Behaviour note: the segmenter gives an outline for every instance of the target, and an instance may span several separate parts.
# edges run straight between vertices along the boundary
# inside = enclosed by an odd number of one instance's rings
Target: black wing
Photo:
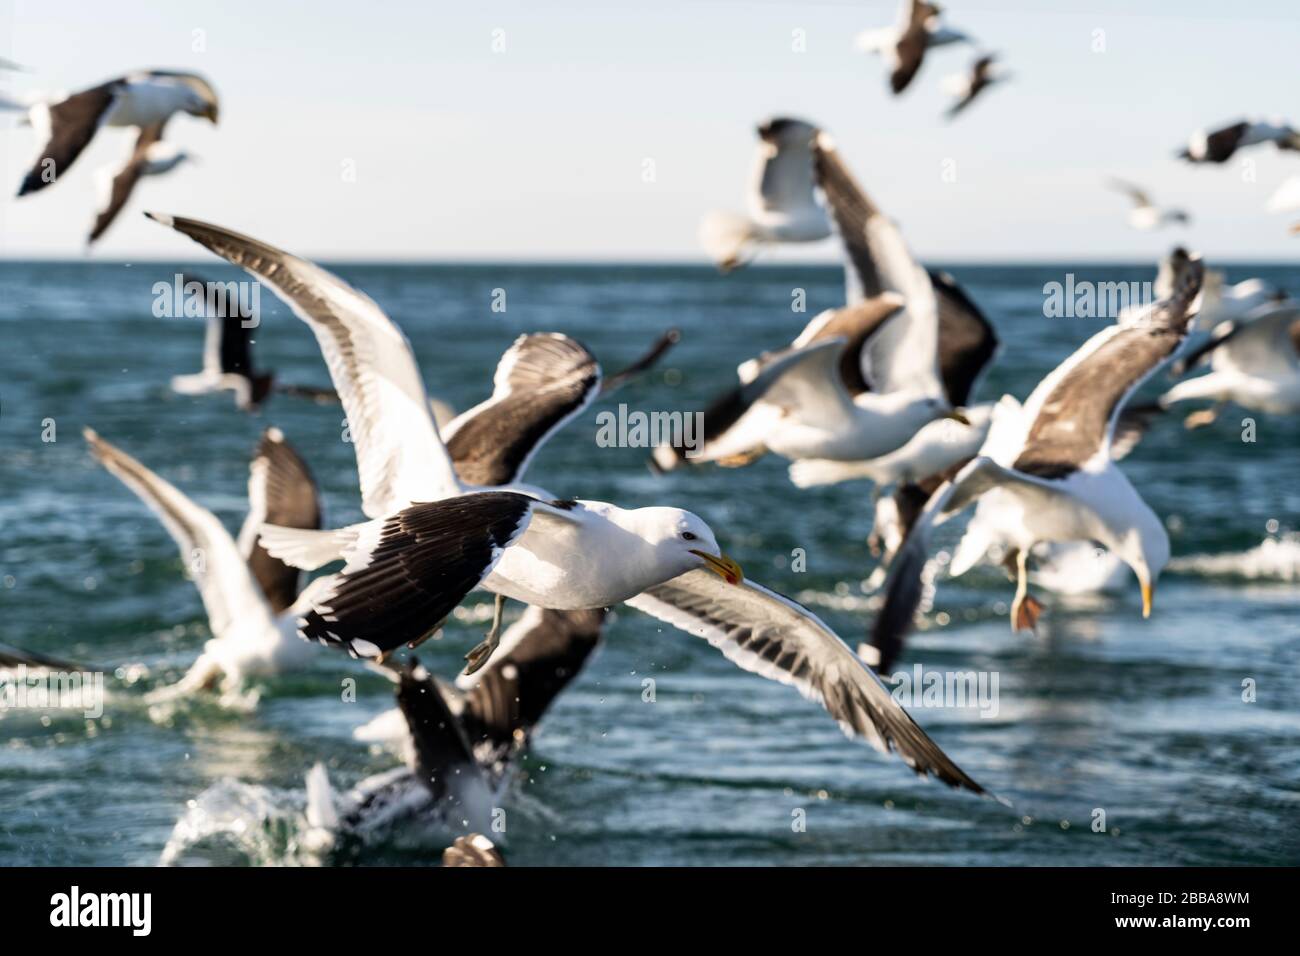
[[[113,102],[121,81],[113,81],[73,95],[56,104],[49,105],[50,138],[43,148],[40,156],[26,175],[17,195],[21,196],[41,190],[65,174],[94,136],[104,115]]]

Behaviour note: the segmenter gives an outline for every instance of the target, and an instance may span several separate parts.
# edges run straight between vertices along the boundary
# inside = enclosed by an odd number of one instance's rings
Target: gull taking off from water
[[[381,668],[396,681],[397,708],[381,713],[354,732],[355,739],[396,747],[405,766],[366,778],[344,795],[333,794],[322,765],[308,775],[309,808],[314,806],[319,826],[331,832],[331,843],[370,838],[413,817],[436,818],[451,831],[483,829],[490,825],[493,808],[501,805],[512,779],[515,762],[528,747],[533,732],[554,700],[578,674],[600,641],[605,611],[553,611],[532,607],[505,632],[500,650],[487,665],[459,688],[443,683],[411,657],[398,668]]]
[[[27,110],[28,121],[42,141],[41,152],[25,177],[18,193],[22,196],[43,189],[64,176],[101,127],[138,127],[142,134],[153,127],[161,137],[162,125],[176,113],[183,112],[217,123],[219,105],[216,92],[206,79],[194,73],[152,70],[133,73],[65,97],[36,103]]]
[[[724,212],[710,212],[700,223],[700,241],[717,266],[725,272],[744,264],[754,257],[762,246],[775,243],[816,241],[829,237],[831,228],[825,212],[814,197],[811,150],[817,128],[799,119],[773,118],[758,126],[759,143],[747,196],[748,214],[743,216]]]
[[[891,91],[896,95],[906,89],[920,68],[927,50],[934,47],[969,41],[966,35],[943,25],[940,20],[941,7],[923,0],[901,0],[896,22],[893,26],[864,31],[855,39],[855,45],[859,50],[882,55],[890,71],[889,80]]]
[[[1111,188],[1128,196],[1134,205],[1128,216],[1128,222],[1135,230],[1148,231],[1170,224],[1187,225],[1191,222],[1190,214],[1181,209],[1172,209],[1158,208],[1142,188],[1118,179],[1111,179],[1109,183]]]
[[[932,774],[950,784],[982,792],[922,731],[844,642],[804,607],[745,578],[739,566],[720,552],[712,529],[692,513],[668,506],[627,510],[599,501],[557,500],[541,489],[479,491],[458,479],[430,411],[422,379],[406,337],[372,300],[312,263],[253,239],[193,219],[152,216],[260,278],[314,330],[345,410],[356,448],[363,510],[373,520],[333,531],[309,532],[265,526],[261,540],[273,556],[308,569],[342,558],[343,570],[324,579],[298,623],[302,637],[344,647],[357,656],[379,657],[428,637],[469,592],[480,586],[498,596],[496,620],[487,641],[469,655],[471,672],[485,663],[496,644],[502,599],[507,596],[542,608],[586,611],[623,602],[708,641],[743,669],[792,685],[827,709],[845,731],[884,751],[895,750],[917,773]],[[512,458],[524,467],[547,430],[516,425],[510,402],[499,402],[495,435],[486,430],[478,441],[521,448]],[[555,350],[511,356],[498,370],[497,388],[513,388],[512,378],[530,379]],[[544,401],[563,421],[599,383],[598,365],[575,387],[567,387]]]
[[[296,636],[296,621],[309,605],[297,607],[299,571],[269,556],[256,541],[256,530],[269,520],[301,528],[319,528],[320,512],[315,484],[308,470],[277,429],[267,429],[250,464],[248,493],[250,509],[237,543],[217,517],[136,460],[87,428],[84,433],[93,457],[151,508],[174,540],[203,601],[212,638],[205,643],[203,652],[179,683],[150,695],[157,702],[220,685],[224,691],[234,691],[249,678],[268,676],[304,666],[313,651]]]
[[[924,567],[932,528],[978,500],[976,517],[954,556],[950,572],[960,575],[996,543],[1015,556],[1018,582],[1011,613],[1012,629],[1034,628],[1038,604],[1027,599],[1027,562],[1031,549],[1040,542],[1096,541],[1121,558],[1135,573],[1141,587],[1144,617],[1150,614],[1156,580],[1169,559],[1169,538],[1161,522],[1114,463],[1111,446],[1123,406],[1133,391],[1177,350],[1187,335],[1193,302],[1201,288],[1203,268],[1198,256],[1182,262],[1171,295],[1123,323],[1111,326],[1093,336],[1039,384],[1023,407],[1010,398],[1001,403],[981,453],[935,492],[890,568],[885,605],[873,627],[872,642],[885,658],[895,657],[922,596]]]

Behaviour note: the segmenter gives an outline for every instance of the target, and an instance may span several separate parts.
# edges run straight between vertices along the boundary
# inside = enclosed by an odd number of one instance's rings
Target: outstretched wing
[[[999,341],[993,326],[965,291],[949,273],[928,270],[936,296],[939,322],[938,351],[940,374],[949,403],[955,408],[968,404],[975,384],[992,361],[998,351]]]
[[[263,618],[265,629],[271,630],[274,626],[270,609],[235,542],[215,515],[191,500],[180,491],[127,454],[104,440],[88,428],[83,431],[93,456],[128,487],[157,515],[176,543],[183,561],[200,593],[213,635],[218,638],[226,634],[237,619],[243,624],[253,617]]]
[[[367,296],[317,265],[254,239],[198,220],[147,213],[150,217],[182,233],[263,281],[314,331],[345,411],[356,454],[364,514],[373,518],[382,517],[411,502],[435,500],[460,493],[461,488],[431,413],[429,400],[408,340],[394,322]]]
[[[1193,259],[1181,273],[1171,296],[1154,304],[1127,324],[1110,326],[1092,337],[1039,384],[1025,405],[1025,418],[1030,424],[1024,445],[1012,467],[1021,472],[1047,478],[1059,477],[1084,467],[1088,461],[1109,462],[1111,440],[1119,414],[1131,393],[1176,351],[1185,338],[1191,318],[1190,307],[1201,287],[1203,268],[1199,259]]]
[[[606,609],[565,611],[529,606],[522,617],[507,629],[498,648],[484,668],[472,675],[458,677],[458,685],[465,691],[461,719],[471,745],[477,749],[485,743],[489,756],[503,758],[522,748],[552,702],[578,674],[600,641]]]
[[[846,258],[846,300],[850,304],[889,292],[903,296],[905,312],[881,331],[869,345],[870,361],[879,391],[888,392],[906,388],[940,393],[937,347],[939,332],[938,302],[929,275],[918,264],[907,247],[897,226],[880,211],[856,182],[825,133],[818,136],[815,152],[817,178],[842,242]]]
[[[504,485],[521,479],[536,452],[550,437],[589,405],[601,388],[601,370],[594,356],[577,341],[559,333],[522,334],[501,357],[494,379],[494,389],[491,398],[459,416],[446,428],[447,446],[459,478],[467,484],[483,486]]]
[[[165,121],[141,129],[134,148],[124,165],[113,175],[104,206],[99,212],[87,241],[92,243],[98,240],[115,220],[129,199],[141,175],[147,161],[149,148],[161,140]]]
[[[271,556],[256,539],[263,523],[298,529],[317,529],[321,527],[321,510],[317,485],[307,465],[277,427],[266,428],[250,463],[248,487],[249,510],[238,539],[239,548],[272,608],[277,613],[290,606],[297,597],[300,571]]]
[[[647,591],[626,603],[707,641],[742,669],[796,687],[804,696],[823,705],[849,737],[864,739],[881,752],[895,751],[917,774],[934,776],[949,785],[981,793],[985,790],[965,773],[919,727],[872,672],[853,653],[836,634],[807,609],[787,598],[747,580],[740,586],[729,585],[705,570],[695,570]]]
[[[45,141],[40,154],[20,185],[19,196],[41,190],[65,174],[94,136],[107,112],[113,103],[121,84],[120,79],[72,95],[55,104],[37,104],[31,111],[32,124],[38,135],[44,135]]]

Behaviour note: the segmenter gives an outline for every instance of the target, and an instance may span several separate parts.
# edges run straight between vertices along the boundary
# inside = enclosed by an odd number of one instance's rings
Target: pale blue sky
[[[1263,204],[1284,177],[1300,171],[1300,156],[1256,149],[1253,183],[1236,161],[1222,168],[1189,168],[1172,154],[1195,128],[1258,113],[1300,120],[1296,65],[1300,31],[1294,0],[1257,3],[981,0],[947,2],[947,21],[1003,54],[1015,81],[991,92],[953,125],[943,122],[942,76],[965,68],[973,55],[964,47],[935,50],[906,95],[889,97],[880,61],[851,49],[856,32],[893,21],[895,0],[817,3],[716,0],[685,2],[248,2],[0,0],[0,53],[33,69],[8,81],[8,90],[76,90],[140,67],[192,68],[208,75],[223,97],[220,127],[181,117],[168,129],[173,139],[202,156],[202,164],[144,184],[94,258],[195,256],[199,252],[138,214],[146,208],[208,218],[302,253],[325,258],[697,260],[696,223],[709,207],[741,209],[756,121],[770,114],[800,115],[829,129],[864,185],[903,228],[913,248],[926,259],[1153,258],[1179,237],[1215,258],[1293,258],[1300,246]],[[17,201],[11,197],[35,151],[31,130],[1,127],[0,256],[80,256],[95,202],[94,170],[129,150],[130,133],[107,129],[58,186]],[[1111,173],[1143,183],[1162,201],[1187,207],[1198,220],[1190,230],[1139,234],[1125,224],[1126,201],[1102,185]],[[835,245],[823,243],[781,257],[834,259]],[[805,30],[807,52],[792,51],[794,30]],[[955,160],[956,183],[941,179],[945,160]],[[1105,31],[1106,52],[1091,52],[1097,29]],[[656,181],[642,181],[645,159],[654,160]],[[504,30],[505,52],[491,49],[496,29]],[[355,183],[341,175],[347,160],[355,163]],[[194,51],[195,30],[204,31],[205,51]]]

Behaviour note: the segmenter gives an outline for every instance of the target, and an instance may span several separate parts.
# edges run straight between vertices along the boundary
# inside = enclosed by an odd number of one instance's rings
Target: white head
[[[943,419],[952,420],[968,426],[972,423],[961,409],[954,409],[944,396],[921,392],[900,391],[889,395],[880,396],[884,403],[888,403],[891,397],[898,405],[892,417],[901,424],[905,422],[911,425],[913,433],[932,421]]]
[[[653,550],[656,564],[661,568],[676,569],[676,575],[699,568],[706,568],[716,573],[729,583],[738,584],[744,580],[744,572],[737,563],[723,554],[710,527],[697,515],[681,509],[666,507],[639,508],[629,513],[635,531]]]
[[[1140,509],[1132,526],[1111,545],[1111,549],[1134,571],[1140,585],[1143,604],[1143,618],[1149,617],[1153,606],[1155,584],[1170,558],[1170,544],[1167,532],[1155,513],[1145,507]]]
[[[165,70],[155,70],[150,74],[153,78],[176,84],[181,90],[181,109],[188,114],[207,119],[215,125],[218,120],[219,101],[216,91],[206,79],[197,73]]]

